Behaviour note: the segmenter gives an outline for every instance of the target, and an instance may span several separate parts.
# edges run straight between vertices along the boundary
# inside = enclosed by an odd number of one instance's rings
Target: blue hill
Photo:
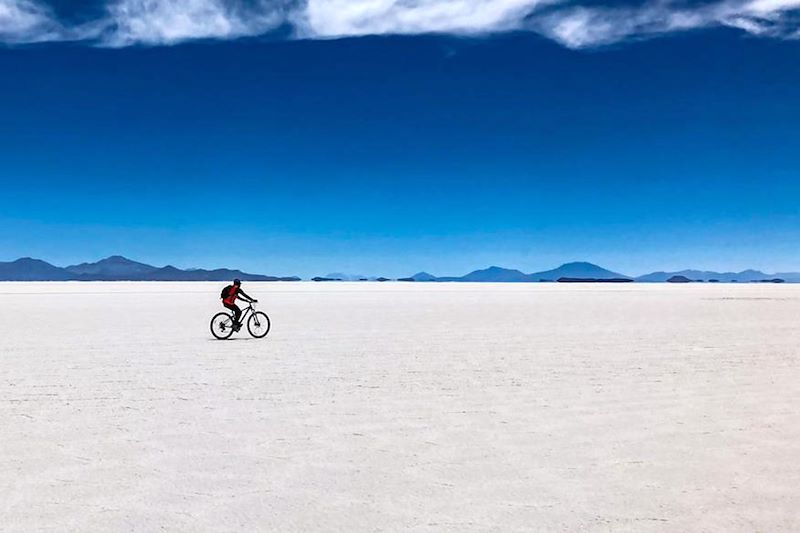
[[[157,267],[133,261],[121,256],[112,256],[94,263],[84,263],[63,268],[58,267],[41,260],[29,258],[22,258],[12,262],[0,262],[0,281],[229,281],[235,278],[247,281],[299,281],[299,277],[281,277],[253,274],[231,269],[216,269],[212,270],[198,269],[184,270],[171,266]]]
[[[460,278],[460,281],[471,282],[523,282],[530,281],[524,273],[518,270],[509,269],[493,266],[486,269],[474,271]]]
[[[562,278],[581,279],[595,279],[599,280],[610,279],[630,279],[630,277],[606,269],[594,264],[586,262],[570,262],[562,265],[555,269],[535,273],[528,275],[529,281],[543,281],[541,280],[555,281]]]

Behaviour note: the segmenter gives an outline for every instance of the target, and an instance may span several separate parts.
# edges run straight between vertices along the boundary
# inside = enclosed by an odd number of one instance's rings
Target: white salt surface
[[[219,283],[0,283],[0,530],[7,531],[562,531],[800,531],[800,286],[781,285],[333,284],[244,284],[273,320],[272,333],[262,341],[238,333],[232,341],[212,341],[207,322],[218,309]]]

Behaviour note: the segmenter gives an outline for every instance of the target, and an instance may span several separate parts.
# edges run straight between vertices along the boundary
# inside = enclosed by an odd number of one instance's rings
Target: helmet
[[[237,278],[238,279],[234,279],[233,284],[239,286],[237,285],[241,285],[241,281]]]

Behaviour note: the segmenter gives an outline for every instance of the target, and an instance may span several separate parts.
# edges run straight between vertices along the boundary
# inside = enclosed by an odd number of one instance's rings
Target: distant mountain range
[[[783,273],[769,274],[754,270],[746,270],[738,273],[732,272],[721,273],[710,271],[686,270],[675,272],[657,272],[637,277],[633,277],[618,273],[587,262],[573,262],[564,264],[556,269],[528,274],[514,269],[508,269],[495,266],[481,270],[477,270],[460,277],[437,277],[426,272],[421,272],[409,278],[421,282],[449,281],[454,282],[549,282],[553,281],[568,282],[584,281],[611,282],[631,281],[640,282],[665,282],[676,277],[685,277],[691,281],[742,282],[751,282],[770,281],[779,279],[788,282],[800,282],[800,273]]]
[[[690,270],[685,270],[674,272],[656,272],[635,278],[639,282],[663,282],[675,277],[684,277],[693,281],[713,281],[726,283],[737,282],[756,282],[765,280],[782,279],[787,282],[800,282],[800,273],[783,273],[769,274],[755,270],[745,270],[741,272],[721,272]]]
[[[320,277],[328,280],[345,281],[374,281],[378,280],[379,276],[370,276],[358,274],[334,273],[330,273],[326,275]]]
[[[63,267],[58,267],[41,260],[29,258],[22,258],[12,262],[0,262],[0,281],[171,281],[229,281],[235,278],[248,281],[300,281],[299,277],[280,277],[246,273],[242,271],[222,268],[213,270],[197,269],[182,270],[172,266],[157,267],[134,261],[121,256],[112,256],[94,263],[85,263]]]
[[[623,280],[633,280],[633,278],[617,273],[587,262],[571,262],[551,270],[526,274],[521,271],[494,266],[481,270],[477,270],[460,277],[437,277],[425,272],[421,272],[410,277],[416,281],[434,282],[439,281],[468,282],[552,282],[562,280],[596,280],[600,281]]]
[[[59,267],[38,259],[23,258],[10,262],[0,262],[0,281],[227,281],[237,278],[246,281],[300,281],[296,276],[284,277],[255,274],[225,268],[209,270],[203,269],[181,269],[171,266],[158,267],[135,261],[117,255],[95,262]],[[474,271],[459,277],[438,277],[423,271],[399,281],[429,282],[505,282],[519,283],[542,282],[663,282],[685,279],[691,281],[730,283],[741,282],[785,281],[791,283],[800,283],[800,273],[783,273],[769,274],[755,270],[747,270],[740,272],[720,272],[693,270],[686,270],[674,272],[657,272],[637,277],[627,276],[587,262],[570,262],[555,269],[527,274],[519,270],[492,266],[488,268]],[[312,279],[316,281],[387,281],[387,278],[339,273],[334,273]]]

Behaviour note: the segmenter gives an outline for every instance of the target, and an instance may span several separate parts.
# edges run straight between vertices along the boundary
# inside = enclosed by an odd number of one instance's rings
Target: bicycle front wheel
[[[228,313],[220,312],[213,317],[211,321],[210,328],[213,336],[220,340],[228,339],[234,331],[233,324],[234,326],[233,319]]]
[[[269,317],[264,313],[259,311],[254,313],[249,317],[247,325],[249,333],[256,338],[263,338],[268,334],[271,326]]]

